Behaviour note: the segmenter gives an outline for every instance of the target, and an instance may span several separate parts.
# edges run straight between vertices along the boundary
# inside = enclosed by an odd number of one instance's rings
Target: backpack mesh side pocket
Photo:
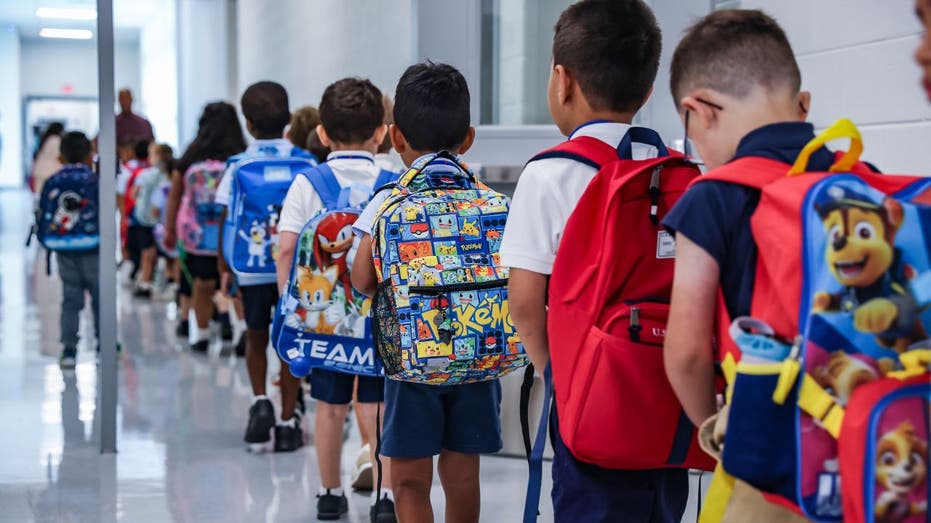
[[[372,308],[374,328],[373,338],[377,353],[382,362],[386,375],[391,376],[402,372],[401,343],[401,326],[391,280],[387,280],[380,283],[373,299]]]

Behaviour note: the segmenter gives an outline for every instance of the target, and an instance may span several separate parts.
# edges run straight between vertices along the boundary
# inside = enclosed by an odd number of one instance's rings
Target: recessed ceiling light
[[[93,37],[92,31],[87,29],[73,29],[51,28],[42,28],[39,32],[40,37],[48,38],[71,39],[87,40]]]
[[[95,20],[98,16],[95,8],[65,8],[41,7],[36,10],[36,15],[41,18],[79,20]]]

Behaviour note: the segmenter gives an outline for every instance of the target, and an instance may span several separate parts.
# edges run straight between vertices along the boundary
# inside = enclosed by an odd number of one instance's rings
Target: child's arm
[[[181,173],[175,169],[172,175],[172,185],[170,190],[165,208],[165,234],[163,239],[164,247],[170,251],[176,247],[177,241],[177,216],[183,191],[183,179]]]
[[[547,336],[547,318],[546,297],[548,281],[548,276],[528,270],[512,268],[509,277],[508,290],[510,313],[525,349],[535,368],[542,372],[548,362],[549,356],[549,348]]]
[[[293,232],[287,231],[281,231],[279,235],[278,246],[278,256],[276,262],[276,272],[278,285],[280,293],[283,294],[287,291],[286,286],[289,276],[299,235]]]
[[[228,210],[227,206],[223,206],[219,218],[218,234],[219,238],[217,251],[218,251],[217,259],[218,271],[220,278],[220,288],[221,292],[228,295],[231,289],[233,280],[231,271],[226,263],[223,246],[224,242],[225,226]]]
[[[372,238],[370,234],[364,234],[361,239],[356,253],[351,272],[351,282],[354,288],[361,293],[367,296],[373,296],[377,289],[377,276],[373,259],[372,250]]]
[[[689,418],[697,426],[716,413],[713,341],[717,295],[719,287],[719,265],[712,256],[680,232],[677,236],[675,271],[670,312],[664,348],[665,369],[671,385]]]

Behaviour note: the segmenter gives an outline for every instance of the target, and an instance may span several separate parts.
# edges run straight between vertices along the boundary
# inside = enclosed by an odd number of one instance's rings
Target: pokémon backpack
[[[331,168],[325,163],[303,173],[320,197],[324,208],[305,224],[298,237],[286,291],[281,298],[274,318],[272,337],[279,355],[289,366],[291,373],[297,377],[305,377],[314,367],[357,375],[378,376],[382,373],[376,359],[371,330],[371,299],[354,290],[349,279],[358,243],[352,228],[365,206],[350,206],[350,193],[357,185],[341,187]],[[371,186],[358,187],[371,198],[375,190],[397,180],[398,174],[383,170]]]
[[[373,225],[373,254],[379,282],[373,306],[375,344],[387,376],[394,380],[439,385],[451,385],[495,379],[527,364],[528,360],[508,312],[508,268],[501,265],[498,253],[509,210],[509,199],[476,180],[472,172],[451,153],[443,152],[419,158],[402,177],[378,212]]]
[[[191,165],[183,174],[183,190],[176,221],[177,236],[181,246],[186,253],[205,256],[216,256],[219,242],[219,229],[222,210],[222,206],[215,202],[216,190],[225,169],[225,163],[217,160],[208,160]]]
[[[98,248],[100,243],[99,228],[98,179],[96,174],[88,167],[82,164],[65,165],[61,170],[46,181],[39,199],[36,214],[35,236],[48,251],[90,251]]]
[[[761,201],[750,222],[758,256],[750,318],[735,318],[726,331],[726,309],[719,306],[721,365],[728,382],[729,413],[722,458],[723,472],[761,490],[771,502],[786,506],[817,522],[862,521],[885,523],[927,522],[929,409],[931,375],[928,371],[928,331],[931,315],[931,178],[877,174],[858,160],[862,148],[859,133],[849,120],[841,120],[806,146],[791,169],[786,164],[759,158],[739,159],[699,179],[724,181],[761,189]],[[831,139],[851,138],[851,150],[839,155],[828,173],[805,173],[809,156]]]
[[[295,177],[317,165],[313,155],[294,146],[288,156],[279,156],[276,148],[264,153],[260,150],[259,155],[241,155],[230,158],[227,163],[232,166],[231,197],[224,228],[223,251],[227,263],[241,285],[252,285],[276,283],[275,262],[277,258],[278,222],[283,201]]]

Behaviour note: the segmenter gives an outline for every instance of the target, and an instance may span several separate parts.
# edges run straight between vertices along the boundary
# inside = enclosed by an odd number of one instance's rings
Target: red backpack
[[[666,150],[657,132],[632,126],[616,149],[591,136],[572,139],[531,159],[562,158],[575,160],[599,169],[566,223],[549,283],[548,335],[550,342],[550,368],[555,393],[560,435],[575,459],[610,469],[693,468],[711,470],[715,461],[698,447],[697,430],[686,416],[667,379],[663,359],[663,343],[673,280],[675,249],[674,239],[659,223],[700,172],[678,152]],[[525,511],[525,522],[535,516],[536,504],[533,457],[542,456],[548,403],[545,399],[544,414],[531,462],[531,486]],[[631,159],[632,140],[657,147],[659,157],[642,161]]]

